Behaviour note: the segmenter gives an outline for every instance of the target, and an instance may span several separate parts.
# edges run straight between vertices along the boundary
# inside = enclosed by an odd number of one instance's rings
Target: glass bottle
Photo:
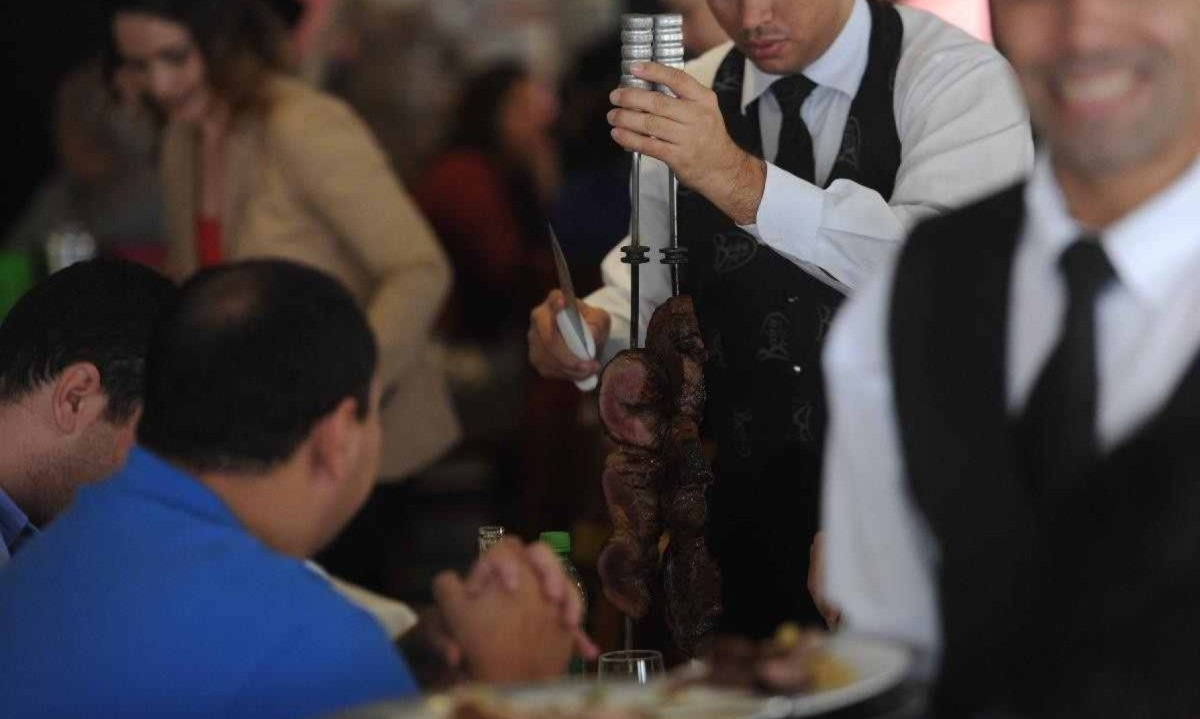
[[[587,592],[581,575],[570,559],[571,549],[571,537],[568,532],[558,531],[541,532],[540,540],[548,545],[554,551],[561,561],[565,573],[578,592],[581,602],[581,627],[586,623],[588,607]],[[581,657],[574,656],[569,666],[569,675],[582,676],[584,672],[584,666]]]
[[[499,543],[504,539],[505,531],[503,526],[493,525],[480,527],[478,531],[478,542],[479,554],[481,555],[493,546]]]

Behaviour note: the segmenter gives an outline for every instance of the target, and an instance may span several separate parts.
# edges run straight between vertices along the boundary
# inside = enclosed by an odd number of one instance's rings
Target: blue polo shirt
[[[0,568],[4,567],[9,561],[12,555],[30,538],[37,535],[37,530],[24,513],[1,488],[0,490]]]
[[[134,449],[125,468],[109,480],[80,490],[73,506],[20,552],[0,575],[0,715],[7,717],[303,717],[416,692],[410,673],[377,624],[366,613],[346,602],[301,562],[276,553],[246,532],[216,495],[194,479],[143,450]]]

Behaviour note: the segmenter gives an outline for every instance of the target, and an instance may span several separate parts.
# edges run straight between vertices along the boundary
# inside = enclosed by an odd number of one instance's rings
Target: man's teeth
[[[1120,70],[1080,77],[1066,78],[1061,83],[1061,88],[1064,99],[1071,103],[1093,103],[1117,100],[1128,94],[1135,82],[1135,74],[1129,70]]]

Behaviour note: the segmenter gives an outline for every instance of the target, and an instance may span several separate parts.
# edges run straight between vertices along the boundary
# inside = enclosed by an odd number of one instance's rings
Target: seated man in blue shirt
[[[152,328],[177,290],[165,277],[141,265],[117,260],[93,260],[73,265],[48,277],[20,299],[0,325],[0,568],[42,527],[69,504],[78,486],[99,480],[122,465],[131,446],[143,395],[144,360]]]
[[[376,348],[365,319],[352,298],[331,277],[280,261],[256,261],[202,272],[187,283],[151,344],[139,443],[118,475],[81,491],[74,504],[0,575],[0,695],[5,716],[309,716],[416,691],[405,664],[366,614],[348,604],[303,564],[356,513],[371,488],[380,450]],[[438,588],[447,622],[475,676],[485,679],[533,679],[561,672],[575,638],[555,606],[528,579],[516,593],[494,586],[472,595],[453,577],[441,577]]]

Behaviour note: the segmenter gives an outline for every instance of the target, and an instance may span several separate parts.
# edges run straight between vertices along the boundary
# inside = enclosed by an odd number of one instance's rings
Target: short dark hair
[[[334,279],[314,269],[283,260],[254,260],[203,270],[183,285],[177,305],[164,319],[152,341],[148,358],[146,398],[138,438],[145,447],[196,471],[264,471],[290,457],[319,420],[348,398],[356,399],[360,419],[370,411],[370,390],[376,363],[376,343],[364,315],[348,292]]]
[[[262,0],[109,0],[106,14],[107,28],[102,57],[106,76],[110,78],[123,61],[115,45],[113,22],[117,14],[124,12],[150,15],[181,25],[188,31],[205,61],[208,80],[215,92],[237,112],[252,108],[264,109],[270,99],[265,96],[268,74],[286,70],[286,37],[282,19]]]
[[[105,419],[122,423],[134,414],[143,397],[145,381],[145,357],[154,325],[172,303],[177,290],[169,280],[147,267],[123,260],[97,259],[71,265],[35,285],[17,302],[0,325],[0,402],[12,402],[58,376],[68,365],[85,361],[97,366],[108,402]]]

